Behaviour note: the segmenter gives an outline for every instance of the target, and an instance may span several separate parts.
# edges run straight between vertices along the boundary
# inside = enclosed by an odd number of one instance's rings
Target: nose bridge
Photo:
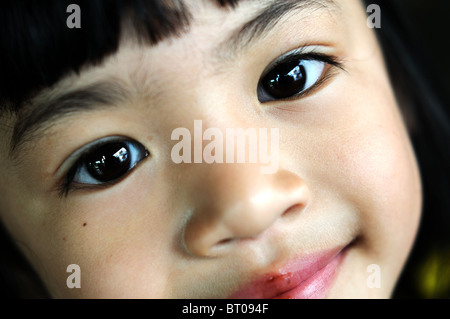
[[[183,239],[185,246],[190,253],[195,255],[206,256],[214,255],[215,249],[225,243],[247,238],[255,238],[269,228],[280,218],[293,207],[304,207],[308,201],[309,193],[305,183],[296,175],[281,169],[277,173],[269,175],[261,174],[258,164],[234,164],[213,164],[199,168],[201,172],[196,189],[196,199],[195,207],[191,216],[185,227]]]

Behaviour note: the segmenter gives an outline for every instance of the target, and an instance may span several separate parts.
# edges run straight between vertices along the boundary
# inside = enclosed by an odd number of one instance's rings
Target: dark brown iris
[[[281,99],[290,97],[296,95],[304,89],[306,82],[306,73],[302,61],[295,60],[295,61],[280,64],[264,76],[261,83],[266,93],[271,97],[275,99]]]
[[[87,168],[92,177],[102,182],[106,182],[114,180],[124,175],[130,168],[131,159],[130,158],[129,151],[125,143],[118,142],[105,145],[98,148],[93,152],[86,156],[85,161],[87,164]]]

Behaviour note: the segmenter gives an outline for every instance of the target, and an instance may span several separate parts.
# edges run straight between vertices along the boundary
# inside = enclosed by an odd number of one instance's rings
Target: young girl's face
[[[246,298],[299,297],[336,298],[390,297],[415,238],[421,210],[421,185],[415,157],[383,63],[383,58],[373,30],[366,23],[365,8],[356,0],[317,1],[242,1],[236,9],[221,9],[211,1],[185,1],[192,16],[189,30],[153,46],[138,43],[130,30],[125,27],[120,48],[102,64],[84,69],[79,75],[69,75],[55,87],[42,93],[21,117],[2,117],[5,128],[50,108],[53,116],[33,116],[36,123],[10,155],[11,128],[1,135],[0,170],[0,209],[2,221],[54,297]],[[254,129],[257,133],[257,152],[246,139],[247,161],[235,162],[227,144],[227,129]],[[248,159],[251,154],[259,154],[267,141],[274,171],[263,173],[261,156],[255,163]],[[68,265],[79,265],[81,288],[68,288]],[[217,163],[216,152],[223,152],[223,163]]]

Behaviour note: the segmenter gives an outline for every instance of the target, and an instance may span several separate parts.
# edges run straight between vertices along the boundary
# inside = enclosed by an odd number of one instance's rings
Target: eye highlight
[[[67,195],[69,191],[75,188],[81,188],[107,186],[115,184],[121,180],[138,164],[150,155],[147,149],[141,144],[135,140],[120,138],[113,139],[109,138],[103,140],[97,141],[87,147],[81,154],[67,174],[63,185],[60,192]]]
[[[325,74],[329,71],[330,67],[334,66],[342,69],[342,65],[334,57],[319,53],[314,52],[304,53],[304,48],[293,51],[279,58],[268,67],[268,71],[264,72],[258,84],[257,91],[258,100],[262,103],[278,100],[284,100],[292,98],[298,98],[316,87],[325,78]]]

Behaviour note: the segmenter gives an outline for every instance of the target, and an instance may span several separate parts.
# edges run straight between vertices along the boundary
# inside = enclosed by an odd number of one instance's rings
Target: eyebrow
[[[51,124],[65,117],[82,112],[97,110],[103,108],[119,105],[126,101],[131,94],[127,88],[117,79],[112,78],[105,80],[100,80],[91,84],[69,91],[53,94],[49,97],[45,96],[39,98],[31,102],[32,105],[25,105],[19,113],[12,134],[10,152],[10,156],[14,156],[22,149],[21,145],[29,143],[40,137],[40,132],[51,126]]]
[[[42,136],[40,133],[57,121],[67,116],[87,111],[93,111],[102,108],[120,105],[129,98],[130,93],[118,79],[99,80],[99,81],[84,87],[70,91],[39,99],[23,107],[23,111],[18,114],[11,141],[10,156],[15,156],[24,149],[23,144],[29,144]],[[224,53],[230,56],[235,56],[247,48],[255,41],[271,31],[283,17],[298,10],[315,9],[324,9],[337,8],[337,4],[332,0],[274,0],[260,10],[257,14],[219,45],[217,51],[222,57]]]
[[[237,31],[218,46],[217,51],[217,55],[222,57],[227,56],[235,56],[250,46],[254,42],[262,37],[273,29],[283,17],[287,16],[296,12],[310,10],[327,10],[333,13],[337,11],[338,7],[337,3],[333,0],[272,0],[252,19],[236,30]]]

